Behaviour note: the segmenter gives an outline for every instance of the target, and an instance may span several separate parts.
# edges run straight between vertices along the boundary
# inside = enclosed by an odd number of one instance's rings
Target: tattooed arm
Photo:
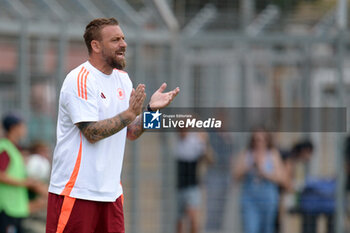
[[[132,123],[128,125],[127,130],[127,138],[130,140],[134,140],[141,136],[142,134],[145,130],[142,126],[142,117],[140,114]]]
[[[127,126],[127,138],[130,140],[134,140],[138,138],[144,131],[142,125],[141,116],[139,116],[133,121],[129,118],[123,118],[124,112],[115,117],[100,121],[96,122],[81,122],[76,124],[77,126],[90,143],[94,143],[100,140],[110,136],[118,132]]]
[[[118,132],[133,122],[138,115],[142,112],[143,103],[146,97],[145,91],[145,84],[139,84],[135,91],[134,89],[131,94],[129,104],[129,108],[125,111],[111,118],[95,122],[80,122],[76,124],[76,125],[87,139],[90,143],[94,143],[100,140],[110,136]],[[141,120],[140,125],[141,127]]]
[[[139,115],[142,111],[142,106],[146,96],[145,91],[145,84],[139,84],[135,91],[133,90],[130,98],[129,105],[129,109],[114,117],[104,120],[96,122],[81,122],[76,124],[80,130],[88,140],[90,143],[94,143],[100,140],[110,136],[118,132],[125,127],[128,126],[127,131],[127,138],[130,140],[134,140],[141,136],[144,131],[142,124],[142,116]],[[167,85],[164,82],[159,89],[153,94],[151,98],[150,105],[152,109],[161,109],[167,106],[175,97],[179,93],[179,88],[173,89],[175,90],[169,92],[163,93]]]
[[[80,122],[76,124],[77,126],[86,138],[90,143],[94,143],[105,138],[110,136],[118,132],[131,123],[135,119],[135,115],[132,114],[127,111],[124,111],[116,116],[111,118],[95,122]]]

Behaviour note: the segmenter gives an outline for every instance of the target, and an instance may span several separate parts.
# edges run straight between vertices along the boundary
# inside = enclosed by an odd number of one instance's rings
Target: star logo
[[[161,117],[162,113],[158,112],[160,111],[158,110],[155,112],[144,112],[143,115],[143,128],[146,129],[160,129],[161,127]]]
[[[151,121],[152,122],[155,120],[159,121],[159,117],[163,114],[161,113],[159,113],[159,108],[155,113],[151,113],[151,114],[153,117]]]

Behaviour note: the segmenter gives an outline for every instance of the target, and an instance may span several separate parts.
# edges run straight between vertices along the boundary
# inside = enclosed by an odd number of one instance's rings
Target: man
[[[28,217],[30,213],[34,212],[43,208],[46,204],[47,186],[36,181],[27,178],[26,173],[26,169],[23,157],[18,147],[20,140],[26,136],[27,129],[23,120],[18,116],[14,114],[8,114],[3,118],[2,123],[6,137],[1,139],[0,140],[0,232],[6,233],[15,232],[21,233],[23,230],[21,225],[22,219]],[[39,195],[39,198],[30,202],[28,198],[28,189],[30,189]]]
[[[138,138],[143,132],[141,118],[142,108],[146,97],[144,84],[140,84],[134,89],[127,73],[123,71],[125,64],[125,53],[127,45],[124,39],[124,35],[115,18],[98,18],[90,22],[86,27],[84,37],[89,54],[88,61],[79,66],[68,74],[63,84],[60,94],[57,133],[57,143],[54,153],[49,192],[47,223],[46,232],[77,232],[82,233],[89,232],[124,232],[124,220],[122,206],[122,188],[120,180],[126,137],[131,140]],[[147,109],[156,110],[166,107],[179,92],[179,87],[169,92],[163,93],[166,87],[165,82],[152,96]]]

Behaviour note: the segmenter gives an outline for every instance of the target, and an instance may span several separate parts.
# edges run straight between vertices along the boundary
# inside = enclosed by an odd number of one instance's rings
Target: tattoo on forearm
[[[129,125],[128,124],[127,135],[128,138],[133,140],[139,138],[137,137],[141,136],[144,131],[143,127],[142,126],[142,118],[143,117],[139,116]]]
[[[131,123],[131,120],[125,119],[120,114],[115,117],[100,121],[96,122],[81,122],[77,124],[77,126],[87,139],[91,142],[96,142],[100,140],[110,136],[118,132],[125,127]]]

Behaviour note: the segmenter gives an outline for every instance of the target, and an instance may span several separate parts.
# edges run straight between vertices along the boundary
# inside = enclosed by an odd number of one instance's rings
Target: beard
[[[123,70],[126,66],[126,62],[124,58],[120,59],[115,57],[117,56],[115,55],[106,55],[108,54],[104,51],[106,50],[102,50],[102,55],[107,64],[111,67],[114,68],[121,70]],[[117,51],[120,52],[125,52],[125,50],[121,50],[123,51]]]

